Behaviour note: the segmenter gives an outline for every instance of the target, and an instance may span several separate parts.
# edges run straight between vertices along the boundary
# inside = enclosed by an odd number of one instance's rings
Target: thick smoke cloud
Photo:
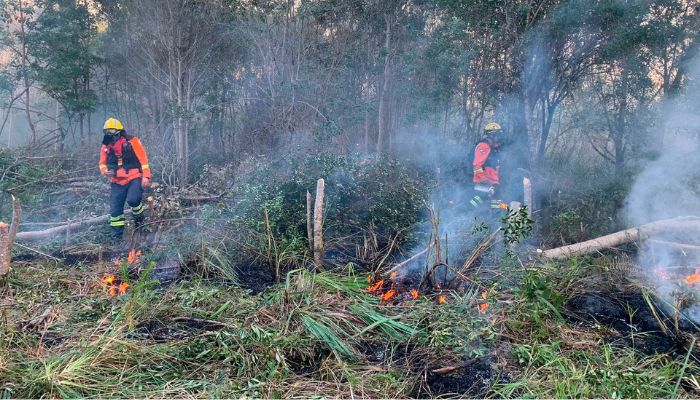
[[[700,59],[696,59],[688,75],[689,83],[683,96],[665,102],[658,107],[660,113],[657,143],[662,143],[657,158],[650,161],[636,178],[626,201],[625,216],[629,225],[634,226],[662,219],[689,216],[700,216],[700,114],[698,114],[700,101]],[[692,273],[694,268],[700,268],[700,254],[683,251],[658,241],[684,243],[698,245],[699,240],[686,232],[669,232],[652,236],[640,250],[637,262],[648,269],[649,282],[662,297],[667,305],[675,304],[676,291],[680,288],[678,278],[670,278],[678,275],[679,271],[683,274]],[[693,305],[685,312],[695,323],[700,322],[700,305]]]

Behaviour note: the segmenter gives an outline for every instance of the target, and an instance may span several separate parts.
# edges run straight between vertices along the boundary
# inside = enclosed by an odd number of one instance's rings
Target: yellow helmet
[[[104,130],[115,130],[120,131],[124,130],[122,123],[118,120],[114,118],[109,118],[109,120],[108,118],[104,124],[103,129]]]
[[[489,122],[484,128],[484,134],[491,134],[496,133],[502,129],[500,125],[498,123],[494,122]]]

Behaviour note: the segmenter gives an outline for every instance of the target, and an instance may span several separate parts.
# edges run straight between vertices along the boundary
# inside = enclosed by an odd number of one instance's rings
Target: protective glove
[[[105,170],[103,173],[103,175],[109,178],[115,177],[114,176],[114,171],[110,170]]]
[[[143,189],[145,189],[149,187],[150,183],[150,178],[145,178],[145,176],[142,180],[141,185]]]

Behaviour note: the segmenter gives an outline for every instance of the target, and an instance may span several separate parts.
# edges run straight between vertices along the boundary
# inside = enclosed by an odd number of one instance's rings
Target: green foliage
[[[629,179],[620,180],[615,177],[613,169],[608,165],[600,163],[591,165],[583,160],[568,158],[564,160],[565,154],[551,158],[547,165],[549,172],[540,185],[549,217],[538,219],[538,225],[544,241],[558,243],[574,243],[603,235],[619,229],[618,213],[622,206],[629,187]]]
[[[507,244],[512,244],[520,242],[521,240],[530,235],[533,229],[534,220],[530,219],[527,206],[523,206],[518,210],[509,210],[507,214],[502,218],[501,222],[503,226],[503,231],[504,239]]]
[[[667,398],[673,396],[675,384],[682,367],[681,362],[664,355],[643,358],[632,349],[617,349],[606,343],[595,349],[568,350],[560,340],[550,343],[523,344],[515,348],[517,359],[525,369],[523,379],[513,383],[497,385],[496,393],[504,397],[541,398]]]
[[[535,338],[542,339],[552,334],[552,329],[564,321],[561,311],[564,304],[565,298],[562,294],[558,292],[552,280],[537,270],[528,270],[523,278],[521,283],[515,290],[519,300],[516,307],[511,311],[519,316],[508,322],[510,329],[517,331],[525,329]]]
[[[32,67],[44,91],[60,102],[70,115],[84,115],[93,111],[97,104],[97,95],[90,85],[92,72],[98,62],[95,50],[96,31],[94,18],[88,9],[88,4],[72,0],[42,1],[44,9],[33,24],[31,33],[28,37],[29,50],[34,58]]]
[[[384,244],[391,237],[398,236],[399,242],[407,240],[413,226],[419,222],[422,215],[422,199],[425,194],[425,177],[413,172],[396,160],[376,160],[325,154],[260,166],[258,173],[250,177],[235,190],[240,201],[232,208],[232,221],[258,233],[255,245],[264,255],[268,253],[271,242],[279,253],[304,254],[307,248],[306,231],[306,191],[315,196],[316,180],[323,177],[326,182],[324,212],[325,217],[324,234],[328,239],[355,234],[359,230],[373,224]],[[265,225],[265,209],[269,218],[269,229]]]

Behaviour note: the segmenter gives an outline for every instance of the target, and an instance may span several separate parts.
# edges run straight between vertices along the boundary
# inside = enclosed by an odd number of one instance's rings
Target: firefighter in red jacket
[[[111,181],[110,202],[110,224],[114,239],[122,239],[125,224],[124,207],[125,202],[131,207],[135,229],[139,229],[143,225],[145,207],[142,201],[143,190],[148,187],[151,177],[151,173],[146,152],[139,138],[127,134],[121,122],[114,118],[109,118],[105,123],[103,128],[104,136],[100,152],[99,165],[100,172]]]
[[[500,152],[502,129],[498,123],[492,122],[486,125],[479,141],[475,147],[472,164],[473,168],[473,178],[474,188],[476,193],[470,202],[475,208],[484,202],[483,196],[492,199],[497,194],[500,181],[499,171],[500,167]]]

